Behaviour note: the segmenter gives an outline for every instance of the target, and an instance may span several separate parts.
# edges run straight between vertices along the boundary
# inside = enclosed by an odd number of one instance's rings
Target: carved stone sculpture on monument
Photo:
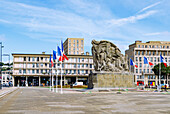
[[[103,40],[101,41],[92,40],[92,52],[94,64],[95,71],[112,72],[123,72],[128,71],[128,69],[127,56],[122,55],[120,49],[115,45],[112,43],[108,41]]]

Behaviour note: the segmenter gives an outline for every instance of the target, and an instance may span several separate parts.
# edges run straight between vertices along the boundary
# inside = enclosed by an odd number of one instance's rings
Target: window
[[[155,51],[153,51],[153,55],[155,55]]]
[[[142,63],[140,63],[140,67],[142,67]]]
[[[82,68],[84,68],[84,64],[82,64]]]
[[[32,67],[33,68],[35,68],[35,64],[33,62]]]
[[[35,61],[35,59],[36,58],[32,57],[32,61]]]
[[[37,57],[37,61],[39,61],[39,57]]]
[[[41,69],[41,73],[43,73],[43,69]]]
[[[76,74],[76,70],[74,70],[74,74]]]
[[[86,67],[88,67],[88,64],[86,64]]]
[[[82,62],[84,62],[84,58],[82,58]]]
[[[45,61],[47,61],[47,57],[45,57]]]
[[[149,55],[151,55],[151,51],[149,51]]]
[[[71,40],[69,40],[69,43],[71,43]]]
[[[30,74],[30,70],[28,70],[28,74]]]
[[[78,58],[78,62],[80,62],[80,58]]]
[[[73,42],[75,43],[75,39]]]
[[[149,69],[147,69],[147,73],[149,73]]]
[[[43,63],[41,63],[41,67],[43,67]]]
[[[155,75],[154,74],[153,79],[156,79]]]
[[[145,45],[145,48],[147,48],[147,45]]]
[[[28,61],[30,61],[30,57],[28,57]]]
[[[136,73],[138,73],[138,69],[136,69]]]
[[[33,70],[32,68],[32,74],[36,73],[35,72],[34,68]]]
[[[140,69],[140,73],[142,73],[142,69]]]
[[[147,55],[147,51],[145,51],[145,55]]]
[[[45,63],[45,67],[47,67],[47,63]]]
[[[135,56],[137,53],[137,51],[135,51]]]
[[[151,48],[151,45],[149,45],[149,48]]]
[[[26,69],[23,69],[23,73],[26,74]]]
[[[92,68],[92,64],[90,64],[90,68]]]
[[[24,61],[26,61],[26,57],[24,57]]]
[[[142,60],[142,58],[140,56],[139,59],[140,63]]]
[[[163,52],[164,57],[166,54],[166,52]]]
[[[41,57],[41,61],[43,61],[43,57]]]
[[[139,79],[139,75],[137,75],[137,79]]]
[[[80,68],[80,64],[78,64],[78,68]]]
[[[39,64],[37,62],[36,65],[37,69],[39,66]]]
[[[144,48],[144,45],[142,45],[142,48]]]
[[[86,74],[88,74],[88,70],[86,70]]]
[[[138,48],[140,48],[140,45],[138,45]]]
[[[156,57],[154,57],[154,62],[156,62]]]
[[[39,74],[39,69],[38,70],[37,68],[36,73]]]
[[[136,63],[138,61],[138,57],[136,57]]]
[[[78,74],[80,74],[80,70],[78,70]]]
[[[82,70],[82,74],[84,74],[84,70]]]
[[[77,43],[79,43],[79,40],[77,40]]]
[[[155,48],[154,44],[152,47],[153,48]]]
[[[142,51],[142,55],[144,55],[144,51]]]
[[[150,76],[148,74],[148,79],[150,79]]]
[[[138,51],[138,55],[140,55],[140,51]]]
[[[66,74],[68,74],[68,70],[66,70]]]

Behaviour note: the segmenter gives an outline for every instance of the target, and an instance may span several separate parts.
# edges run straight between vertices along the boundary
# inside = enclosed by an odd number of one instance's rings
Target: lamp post
[[[11,73],[10,70],[11,72],[10,63],[10,54],[4,54],[1,56],[8,56],[8,63],[9,61],[8,65],[9,69],[9,74]],[[10,74],[9,82],[11,81],[11,75]]]
[[[0,86],[3,86],[1,84],[3,84],[2,79],[3,81],[2,77],[3,79],[2,74],[2,65],[3,67],[2,60],[2,48],[4,48],[4,45],[3,47],[2,42],[0,42],[1,46],[0,45],[1,51],[1,59],[0,63],[1,61],[0,68],[0,74],[1,80]]]

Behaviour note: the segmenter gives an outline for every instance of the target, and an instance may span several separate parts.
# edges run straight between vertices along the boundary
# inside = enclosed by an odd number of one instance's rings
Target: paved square
[[[5,114],[39,114],[45,114],[72,113],[87,113],[91,114],[104,113],[170,113],[170,94],[157,93],[130,92],[124,92],[121,94],[116,94],[116,92],[100,93],[102,92],[96,93],[91,92],[86,93],[82,92],[64,93],[63,95],[51,92],[50,93],[48,89],[40,88],[19,88],[19,89],[8,95],[0,99],[0,113]]]

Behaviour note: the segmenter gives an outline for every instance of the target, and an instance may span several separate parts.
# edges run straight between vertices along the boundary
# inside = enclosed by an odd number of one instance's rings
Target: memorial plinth
[[[88,77],[89,81],[88,88],[130,88],[134,87],[133,76],[132,74],[128,73],[92,73],[89,75],[89,79]]]

